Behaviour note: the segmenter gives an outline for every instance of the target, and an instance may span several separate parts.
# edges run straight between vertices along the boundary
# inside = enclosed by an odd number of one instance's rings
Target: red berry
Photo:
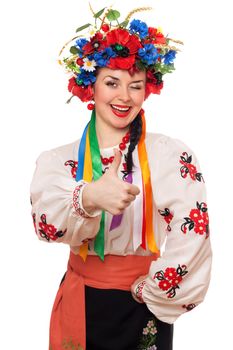
[[[122,140],[123,140],[124,143],[128,143],[129,141],[129,136],[124,136]]]
[[[78,58],[76,61],[76,62],[79,66],[83,66],[84,63],[82,58]]]
[[[126,147],[127,146],[123,143],[120,143],[119,146],[120,150],[124,150]]]
[[[109,163],[109,162],[108,158],[102,158],[102,162],[104,165],[108,165]]]
[[[108,32],[110,28],[108,24],[103,24],[101,27],[102,31],[104,32]]]
[[[109,158],[109,162],[112,163],[114,159],[114,156],[112,156]]]
[[[93,110],[95,107],[96,106],[92,103],[89,103],[87,106],[88,110]]]

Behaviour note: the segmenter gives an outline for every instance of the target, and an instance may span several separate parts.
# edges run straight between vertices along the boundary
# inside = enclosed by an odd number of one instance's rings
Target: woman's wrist
[[[92,184],[90,183],[85,183],[81,191],[80,196],[80,204],[83,210],[87,215],[91,216],[95,216],[100,215],[102,211],[96,207],[94,203],[93,202],[91,194],[93,189],[92,188]]]
[[[92,203],[89,199],[88,193],[86,196],[83,196],[85,187],[90,185],[91,184],[83,180],[80,180],[73,193],[73,206],[75,210],[76,214],[77,213],[81,216],[86,218],[95,217],[101,214],[101,210],[97,209]]]

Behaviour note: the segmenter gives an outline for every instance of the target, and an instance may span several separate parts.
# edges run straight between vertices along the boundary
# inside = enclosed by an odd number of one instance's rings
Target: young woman
[[[69,82],[69,91],[83,101],[95,101],[87,106],[93,112],[80,140],[42,153],[39,157],[31,185],[32,214],[37,235],[46,242],[62,242],[70,245],[70,255],[66,273],[61,282],[53,307],[50,326],[50,350],[73,349],[102,350],[128,350],[145,349],[172,350],[173,323],[183,313],[189,311],[202,302],[209,286],[211,263],[211,249],[209,237],[209,224],[204,181],[197,158],[193,151],[181,141],[162,134],[146,132],[145,116],[142,108],[144,100],[152,93],[159,93],[163,86],[162,76],[173,69],[175,49],[158,29],[150,27],[138,20],[133,20],[129,25],[129,15],[124,23],[113,28],[111,22],[120,16],[118,11],[109,9],[97,12],[94,17],[101,20],[101,27],[88,39],[80,38],[71,49],[72,56],[63,60],[66,66],[73,74]],[[166,239],[164,254],[159,253]]]

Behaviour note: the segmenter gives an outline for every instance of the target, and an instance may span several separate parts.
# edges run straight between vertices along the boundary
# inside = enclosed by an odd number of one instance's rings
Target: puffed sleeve
[[[160,146],[158,169],[150,169],[157,172],[152,184],[155,203],[158,214],[164,223],[165,241],[165,247],[161,257],[152,263],[148,275],[135,287],[135,291],[140,291],[139,295],[153,314],[161,321],[172,324],[183,313],[191,310],[203,301],[210,282],[212,254],[209,235],[209,224],[206,191],[204,178],[201,172],[199,163],[196,156],[192,150],[180,140],[165,136]]]
[[[93,238],[99,229],[101,216],[99,211],[88,217],[84,215],[79,215],[80,211],[77,211],[77,204],[74,200],[80,192],[81,185],[83,184],[82,180],[78,182],[72,177],[67,169],[63,164],[59,154],[56,150],[49,150],[41,153],[36,162],[36,168],[34,172],[30,187],[30,196],[32,208],[31,212],[36,233],[38,238],[46,242],[61,242],[69,244],[72,247],[77,247],[81,245],[83,241]]]

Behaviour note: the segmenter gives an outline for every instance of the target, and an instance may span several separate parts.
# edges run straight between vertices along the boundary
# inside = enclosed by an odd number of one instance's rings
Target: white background
[[[58,54],[64,43],[74,36],[76,28],[90,21],[91,17],[87,0],[48,1],[10,0],[3,4],[0,12],[1,54],[0,76],[1,88],[1,246],[0,256],[1,278],[0,299],[1,337],[0,348],[5,349],[44,350],[48,348],[48,336],[50,312],[60,280],[65,272],[69,250],[68,246],[55,244],[51,245],[37,240],[32,223],[29,196],[29,188],[35,165],[35,160],[42,151],[72,142],[80,137],[83,129],[90,117],[85,105],[74,98],[70,105],[64,104],[70,95],[67,89],[67,77],[62,67],[57,64]],[[230,349],[232,334],[230,318],[232,314],[232,217],[232,128],[230,124],[232,116],[232,35],[230,1],[147,0],[134,2],[99,0],[91,3],[96,12],[106,5],[114,4],[124,17],[133,8],[141,6],[153,6],[155,11],[142,13],[135,17],[145,21],[152,26],[161,26],[164,32],[173,38],[183,40],[185,44],[175,61],[176,71],[165,76],[164,88],[160,96],[154,94],[145,104],[148,131],[159,132],[180,139],[193,149],[199,160],[207,188],[211,235],[214,257],[211,284],[204,303],[179,318],[175,323],[174,350]]]

